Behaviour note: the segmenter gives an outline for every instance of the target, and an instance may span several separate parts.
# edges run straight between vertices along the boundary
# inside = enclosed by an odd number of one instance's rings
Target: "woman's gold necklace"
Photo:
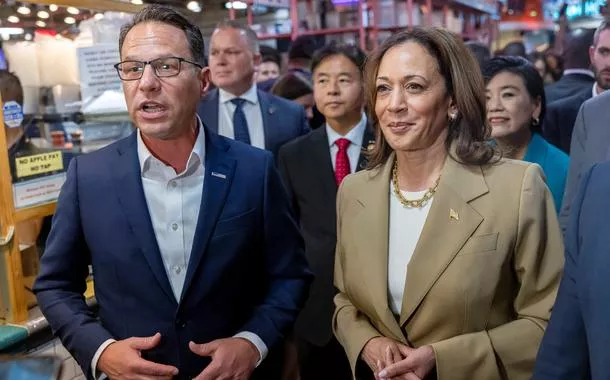
[[[396,196],[401,203],[405,208],[420,208],[426,205],[429,200],[433,197],[437,190],[439,185],[440,177],[436,180],[434,186],[428,189],[424,195],[420,199],[412,200],[407,200],[402,194],[399,187],[398,178],[398,171],[397,162],[395,162],[393,168],[393,189]]]

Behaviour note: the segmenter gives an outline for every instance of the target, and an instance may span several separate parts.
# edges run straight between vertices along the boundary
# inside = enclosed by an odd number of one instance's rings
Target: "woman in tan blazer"
[[[536,164],[502,159],[488,142],[489,132],[485,124],[485,89],[478,65],[460,39],[447,31],[431,28],[418,28],[391,36],[371,55],[366,69],[370,116],[377,129],[377,142],[370,159],[370,169],[347,177],[338,192],[338,220],[335,282],[339,292],[335,299],[334,331],[347,353],[355,378],[410,379],[436,378],[444,380],[530,379],[536,354],[554,302],[563,264],[563,248],[552,197]]]

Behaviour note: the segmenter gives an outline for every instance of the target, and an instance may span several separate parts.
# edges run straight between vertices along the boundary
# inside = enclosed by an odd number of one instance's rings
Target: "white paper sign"
[[[111,90],[122,92],[121,81],[113,65],[120,61],[120,56],[117,44],[100,44],[89,47],[78,48],[78,53],[81,93],[82,100],[86,100],[91,97],[101,95],[104,91]]]
[[[56,200],[58,197],[62,186],[66,179],[66,173],[61,173],[55,175],[38,178],[30,181],[20,182],[13,184],[13,191],[15,208],[17,209],[32,206],[49,202]]]

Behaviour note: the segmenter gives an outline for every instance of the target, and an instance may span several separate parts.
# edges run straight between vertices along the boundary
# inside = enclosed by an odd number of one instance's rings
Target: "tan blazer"
[[[335,334],[345,349],[354,372],[361,351],[369,339],[378,336],[385,336],[413,346],[432,345],[435,355],[438,380],[530,379],[537,351],[555,299],[563,265],[563,245],[552,196],[544,183],[540,166],[521,161],[507,160],[485,167],[468,167],[448,158],[426,222],[409,265],[400,318],[395,318],[388,305],[388,237],[390,180],[394,156],[382,168],[347,176],[338,193],[337,211],[338,219],[335,282],[339,292],[335,299],[336,309],[333,322]]]

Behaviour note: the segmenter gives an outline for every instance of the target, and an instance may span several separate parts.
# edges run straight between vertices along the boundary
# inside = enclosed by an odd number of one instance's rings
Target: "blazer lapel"
[[[422,232],[408,267],[400,321],[401,327],[408,321],[431,288],[454,258],[459,251],[483,220],[482,216],[468,203],[489,191],[486,184],[480,167],[467,167],[456,162],[452,158],[448,157],[442,174],[440,183]]]
[[[372,146],[375,142],[375,133],[371,126],[368,125],[363,136],[363,140],[361,144],[362,148],[357,167],[357,171],[363,170],[367,168],[368,164],[368,160],[367,153],[369,150],[369,146]]]
[[[311,132],[309,137],[312,141],[311,148],[311,155],[307,158],[312,161],[312,171],[311,175],[312,183],[318,183],[323,189],[325,193],[332,194],[333,200],[336,196],[337,188],[331,159],[330,150],[326,129],[323,125],[322,127]]]
[[[171,300],[176,301],[167,276],[153,228],[143,189],[140,166],[137,151],[137,132],[134,132],[125,142],[117,147],[117,155],[112,169],[112,173],[120,203],[137,241],[151,270],[165,293]]]
[[[217,134],[219,130],[218,120],[219,118],[219,94],[218,89],[214,89],[204,96],[204,97],[200,102],[198,108],[198,114],[204,124],[212,131]]]
[[[277,137],[279,137],[272,126],[275,121],[275,116],[277,112],[277,109],[269,95],[257,89],[258,100],[260,105],[264,131],[265,139],[265,146],[266,150],[272,151],[273,147],[279,146],[280,142]]]
[[[205,167],[204,186],[194,241],[188,266],[184,285],[181,297],[181,302],[185,297],[203,257],[208,243],[223,208],[230,189],[234,174],[236,165],[236,161],[227,155],[227,151],[231,146],[221,138],[212,134],[206,128]]]
[[[365,271],[368,275],[367,283],[371,293],[370,297],[378,315],[388,329],[393,332],[395,337],[406,343],[404,336],[398,323],[388,304],[388,249],[389,227],[389,185],[394,157],[393,154],[386,164],[380,169],[369,171],[369,185],[366,191],[360,192],[357,201],[364,209],[360,218],[362,224],[359,230],[367,232],[357,236],[359,244],[363,251],[370,255],[370,259],[366,261],[367,267]]]

